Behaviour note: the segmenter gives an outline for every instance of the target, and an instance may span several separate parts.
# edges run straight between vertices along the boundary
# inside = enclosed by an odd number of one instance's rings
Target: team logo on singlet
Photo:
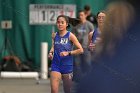
[[[63,44],[67,44],[68,42],[68,38],[61,38],[61,39],[60,43]]]

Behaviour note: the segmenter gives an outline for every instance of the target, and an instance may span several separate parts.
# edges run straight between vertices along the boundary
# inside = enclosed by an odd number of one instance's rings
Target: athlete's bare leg
[[[73,77],[72,73],[68,73],[70,74],[62,74],[62,77],[64,90],[65,93],[70,93],[71,92],[72,84],[72,77]]]
[[[51,74],[51,79],[50,77],[51,83],[51,93],[58,93],[59,89],[59,85],[61,78],[61,73],[54,71],[52,71]]]

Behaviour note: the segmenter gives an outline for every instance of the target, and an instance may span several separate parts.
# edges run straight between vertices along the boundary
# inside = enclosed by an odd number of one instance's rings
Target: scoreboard
[[[40,25],[51,24],[55,24],[56,22],[57,16],[62,15],[64,15],[74,18],[76,17],[76,5],[68,4],[31,4],[29,7],[29,21],[30,25]]]

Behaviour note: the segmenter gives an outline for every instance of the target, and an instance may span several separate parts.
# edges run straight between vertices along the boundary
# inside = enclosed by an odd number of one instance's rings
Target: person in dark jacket
[[[95,27],[97,24],[96,16],[91,12],[91,7],[89,5],[85,5],[84,8],[86,15],[87,13],[87,18],[86,19],[91,22]]]

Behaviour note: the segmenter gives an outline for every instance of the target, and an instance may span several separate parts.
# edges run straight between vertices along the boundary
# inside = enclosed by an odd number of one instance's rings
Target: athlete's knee
[[[58,93],[59,87],[59,82],[57,81],[52,81],[51,84],[51,93]]]
[[[51,91],[51,93],[58,93],[58,89],[54,88],[52,88]]]

